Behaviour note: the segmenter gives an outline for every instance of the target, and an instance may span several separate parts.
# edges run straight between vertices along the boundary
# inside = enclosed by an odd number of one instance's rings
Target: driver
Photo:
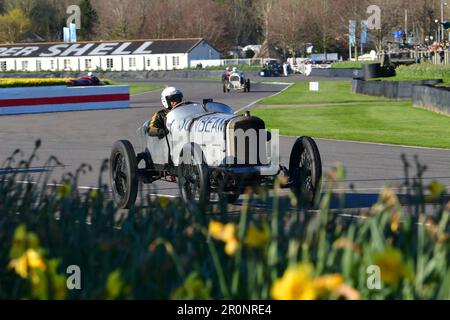
[[[233,67],[233,73],[238,74],[240,78],[241,83],[243,86],[244,82],[244,74],[241,70],[240,72],[237,67]]]
[[[152,118],[149,126],[148,131],[149,136],[156,137],[161,139],[168,135],[169,131],[166,125],[166,118],[168,113],[183,103],[183,93],[178,89],[174,87],[169,87],[164,89],[161,95],[161,99],[164,109],[161,110],[155,113]]]

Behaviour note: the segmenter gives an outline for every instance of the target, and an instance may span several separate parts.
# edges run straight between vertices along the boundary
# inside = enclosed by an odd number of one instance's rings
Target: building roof
[[[168,39],[146,40],[114,41],[81,42],[73,43],[36,43],[5,45],[0,45],[0,59],[6,58],[43,57],[66,57],[89,56],[120,55],[165,54],[177,54],[188,53],[204,41],[210,45],[207,41],[201,38],[190,38],[186,39]]]

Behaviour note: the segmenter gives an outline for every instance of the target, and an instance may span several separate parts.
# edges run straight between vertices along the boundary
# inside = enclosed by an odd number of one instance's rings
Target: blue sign
[[[361,45],[367,44],[368,40],[368,21],[366,20],[362,20],[361,23]]]
[[[66,42],[70,42],[70,29],[66,27],[64,27],[63,30],[63,41]]]
[[[349,23],[349,41],[350,45],[356,45],[356,20],[350,20]]]
[[[76,25],[75,23],[71,23],[70,26],[70,42],[77,42],[77,34]]]

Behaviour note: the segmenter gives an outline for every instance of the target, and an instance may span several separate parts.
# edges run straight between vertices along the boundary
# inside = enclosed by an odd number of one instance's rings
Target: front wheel
[[[199,146],[194,144],[189,144],[184,147],[182,151],[178,169],[178,177],[180,192],[184,203],[189,207],[193,205],[202,208],[208,204],[210,195],[208,167],[204,159],[203,154]]]
[[[138,189],[137,166],[138,168],[137,160],[133,146],[129,141],[122,140],[116,142],[113,147],[110,158],[110,178],[114,203],[121,209],[130,209],[135,203],[137,197]]]
[[[300,137],[295,143],[291,152],[289,168],[289,178],[292,190],[298,198],[300,204],[309,207],[314,206],[320,195],[320,191],[322,174],[322,166],[320,154],[317,146],[314,140],[309,137]]]
[[[251,83],[249,78],[246,82],[247,93],[248,92],[252,91],[251,90]]]

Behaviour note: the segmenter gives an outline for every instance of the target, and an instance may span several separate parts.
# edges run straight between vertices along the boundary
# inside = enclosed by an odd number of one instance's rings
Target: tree
[[[51,0],[40,0],[35,2],[30,12],[29,17],[31,20],[32,27],[31,30],[35,33],[49,41],[58,39],[58,35],[63,26],[63,20],[59,13],[58,6],[60,2],[56,3]]]
[[[79,34],[81,39],[86,40],[92,40],[94,33],[94,27],[98,21],[98,16],[97,12],[92,5],[90,0],[82,0],[80,4],[81,16],[81,28]]]
[[[27,15],[20,9],[16,8],[8,11],[8,12],[0,16],[0,41],[10,43],[15,43],[20,41],[23,35],[30,31],[31,26],[31,22]]]

